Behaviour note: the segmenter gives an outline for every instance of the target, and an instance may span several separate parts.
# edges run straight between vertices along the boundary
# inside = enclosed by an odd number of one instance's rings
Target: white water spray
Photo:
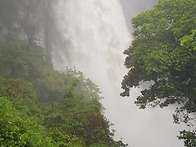
[[[121,8],[118,1],[114,0],[87,0],[83,1],[79,0],[58,0],[57,4],[55,7],[56,22],[56,26],[61,36],[60,35],[61,46],[56,46],[52,51],[52,61],[54,68],[61,71],[65,71],[65,66],[72,67],[70,68],[76,67],[76,69],[83,72],[95,82],[102,83],[109,79],[114,81],[119,75],[118,73],[123,66],[123,62],[122,51],[127,48],[130,43],[130,36],[126,27],[125,22]]]
[[[123,65],[124,59],[122,51],[128,48],[132,39],[126,25],[121,6],[118,0],[59,0],[54,2],[53,8],[54,16],[55,31],[53,31],[53,35],[54,39],[51,43],[51,48],[52,62],[55,69],[63,72],[67,67],[71,68],[76,67],[76,69],[81,71],[95,83],[98,84],[105,98],[102,102],[104,107],[106,107],[106,112],[105,114],[108,119],[115,124],[114,127],[117,130],[115,138],[119,139],[122,137],[124,141],[134,147],[144,147],[142,146],[151,147],[178,147],[182,146],[182,143],[177,141],[177,138],[179,127],[172,124],[172,118],[167,118],[172,115],[170,108],[165,111],[154,109],[149,109],[142,111],[135,107],[131,100],[120,98],[120,84],[126,70]],[[139,90],[135,90],[131,97],[135,97],[139,94]]]

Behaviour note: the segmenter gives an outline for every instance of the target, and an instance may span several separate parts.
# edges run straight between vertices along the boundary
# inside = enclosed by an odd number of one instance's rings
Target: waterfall
[[[122,68],[123,64],[123,59],[122,54],[123,50],[127,48],[130,44],[130,36],[124,20],[123,13],[118,1],[114,0],[87,0],[83,1],[79,0],[58,0],[54,7],[55,11],[55,19],[57,31],[59,32],[58,45],[53,47],[51,52],[52,54],[52,61],[54,68],[61,71],[65,70],[66,66],[73,68],[74,66],[78,70],[83,72],[95,82],[105,81],[105,80],[109,79],[114,81],[117,77],[117,72]]]
[[[182,142],[177,141],[176,137],[178,134],[179,126],[173,125],[172,122],[172,114],[173,110],[167,109],[165,111],[158,109],[154,109],[140,110],[133,104],[133,100],[126,98],[120,98],[119,94],[121,93],[120,85],[123,75],[127,72],[123,65],[124,59],[123,50],[128,48],[131,43],[131,37],[128,30],[120,3],[118,0],[59,0],[54,2],[53,0],[50,8],[51,14],[50,30],[49,45],[53,65],[54,69],[64,72],[67,68],[75,68],[81,71],[101,88],[102,94],[105,98],[101,101],[106,109],[105,114],[114,124],[114,129],[117,130],[115,138],[118,139],[122,137],[125,142],[136,147],[151,146],[149,147],[183,146]],[[135,98],[140,93],[138,89],[134,89],[131,97]]]

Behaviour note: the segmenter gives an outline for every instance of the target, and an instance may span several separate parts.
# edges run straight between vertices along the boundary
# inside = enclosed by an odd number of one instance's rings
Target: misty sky
[[[124,13],[127,23],[128,26],[131,31],[132,31],[131,24],[131,18],[135,16],[143,11],[150,9],[152,9],[154,5],[159,1],[157,0],[120,0],[120,2],[122,5]]]

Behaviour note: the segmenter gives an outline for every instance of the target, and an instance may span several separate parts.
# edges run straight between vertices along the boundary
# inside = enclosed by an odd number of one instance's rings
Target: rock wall
[[[0,0],[0,25],[1,23],[0,32],[0,40],[2,40],[9,41],[11,38],[16,37],[21,40],[25,40],[29,42],[28,43],[37,45],[38,46],[45,48],[46,46],[46,34],[45,30],[47,11],[47,0]]]

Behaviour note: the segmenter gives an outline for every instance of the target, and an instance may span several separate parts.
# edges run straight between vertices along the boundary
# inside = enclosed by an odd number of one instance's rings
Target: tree
[[[76,137],[70,137],[66,132],[61,130],[63,128],[52,130],[52,127],[46,130],[46,125],[43,124],[46,117],[51,117],[47,114],[43,113],[42,107],[37,102],[35,92],[33,86],[30,82],[24,80],[14,79],[5,79],[0,76],[0,117],[1,115],[0,124],[0,145],[7,146],[48,146],[46,147],[55,146],[67,146],[65,147],[74,146],[82,146],[80,139]],[[50,109],[53,114],[58,114],[58,110]],[[63,122],[53,122],[57,125]],[[60,107],[59,103],[56,107]],[[46,123],[51,123],[50,121]],[[45,106],[46,108],[50,107]]]
[[[9,41],[9,44],[3,43],[5,42],[0,41],[0,75],[1,75],[6,78],[22,78],[27,80],[32,81],[39,77],[41,71],[40,71],[42,66],[43,68],[45,64],[44,57],[44,52],[43,54],[44,49],[34,45],[30,46],[24,41],[22,41],[15,39],[13,39]]]
[[[3,146],[33,146],[31,147],[38,146],[46,146],[44,147],[50,146],[54,146],[54,145],[49,137],[47,137],[47,133],[44,127],[39,124],[33,117],[29,117],[24,111],[19,111],[15,109],[11,101],[6,97],[0,97],[0,117],[1,115],[0,124],[0,145]]]
[[[65,145],[65,140],[70,140],[71,143],[80,143],[81,146],[126,146],[120,141],[117,142],[112,139],[113,133],[109,130],[110,124],[102,114],[102,106],[98,100],[102,98],[99,95],[99,90],[97,86],[88,79],[84,77],[83,73],[75,70],[67,69],[66,73],[64,74],[63,83],[67,83],[64,86],[64,96],[60,103],[53,103],[45,112],[45,123],[47,128],[51,129],[52,134],[55,134],[60,137],[55,140],[61,140],[61,144],[63,144],[63,139]]]
[[[147,105],[164,107],[170,104],[178,103],[183,104],[183,106],[180,111],[185,109],[189,112],[196,112],[196,26],[196,0],[160,0],[153,9],[142,13],[132,19],[132,23],[134,28],[134,34],[133,32],[134,39],[131,46],[123,52],[128,56],[125,60],[125,66],[130,70],[124,77],[122,84],[124,91],[120,96],[129,96],[130,88],[138,86],[143,82],[147,81],[151,81],[151,85],[149,88],[142,91],[142,95],[138,97],[135,103],[141,108],[145,108]]]

